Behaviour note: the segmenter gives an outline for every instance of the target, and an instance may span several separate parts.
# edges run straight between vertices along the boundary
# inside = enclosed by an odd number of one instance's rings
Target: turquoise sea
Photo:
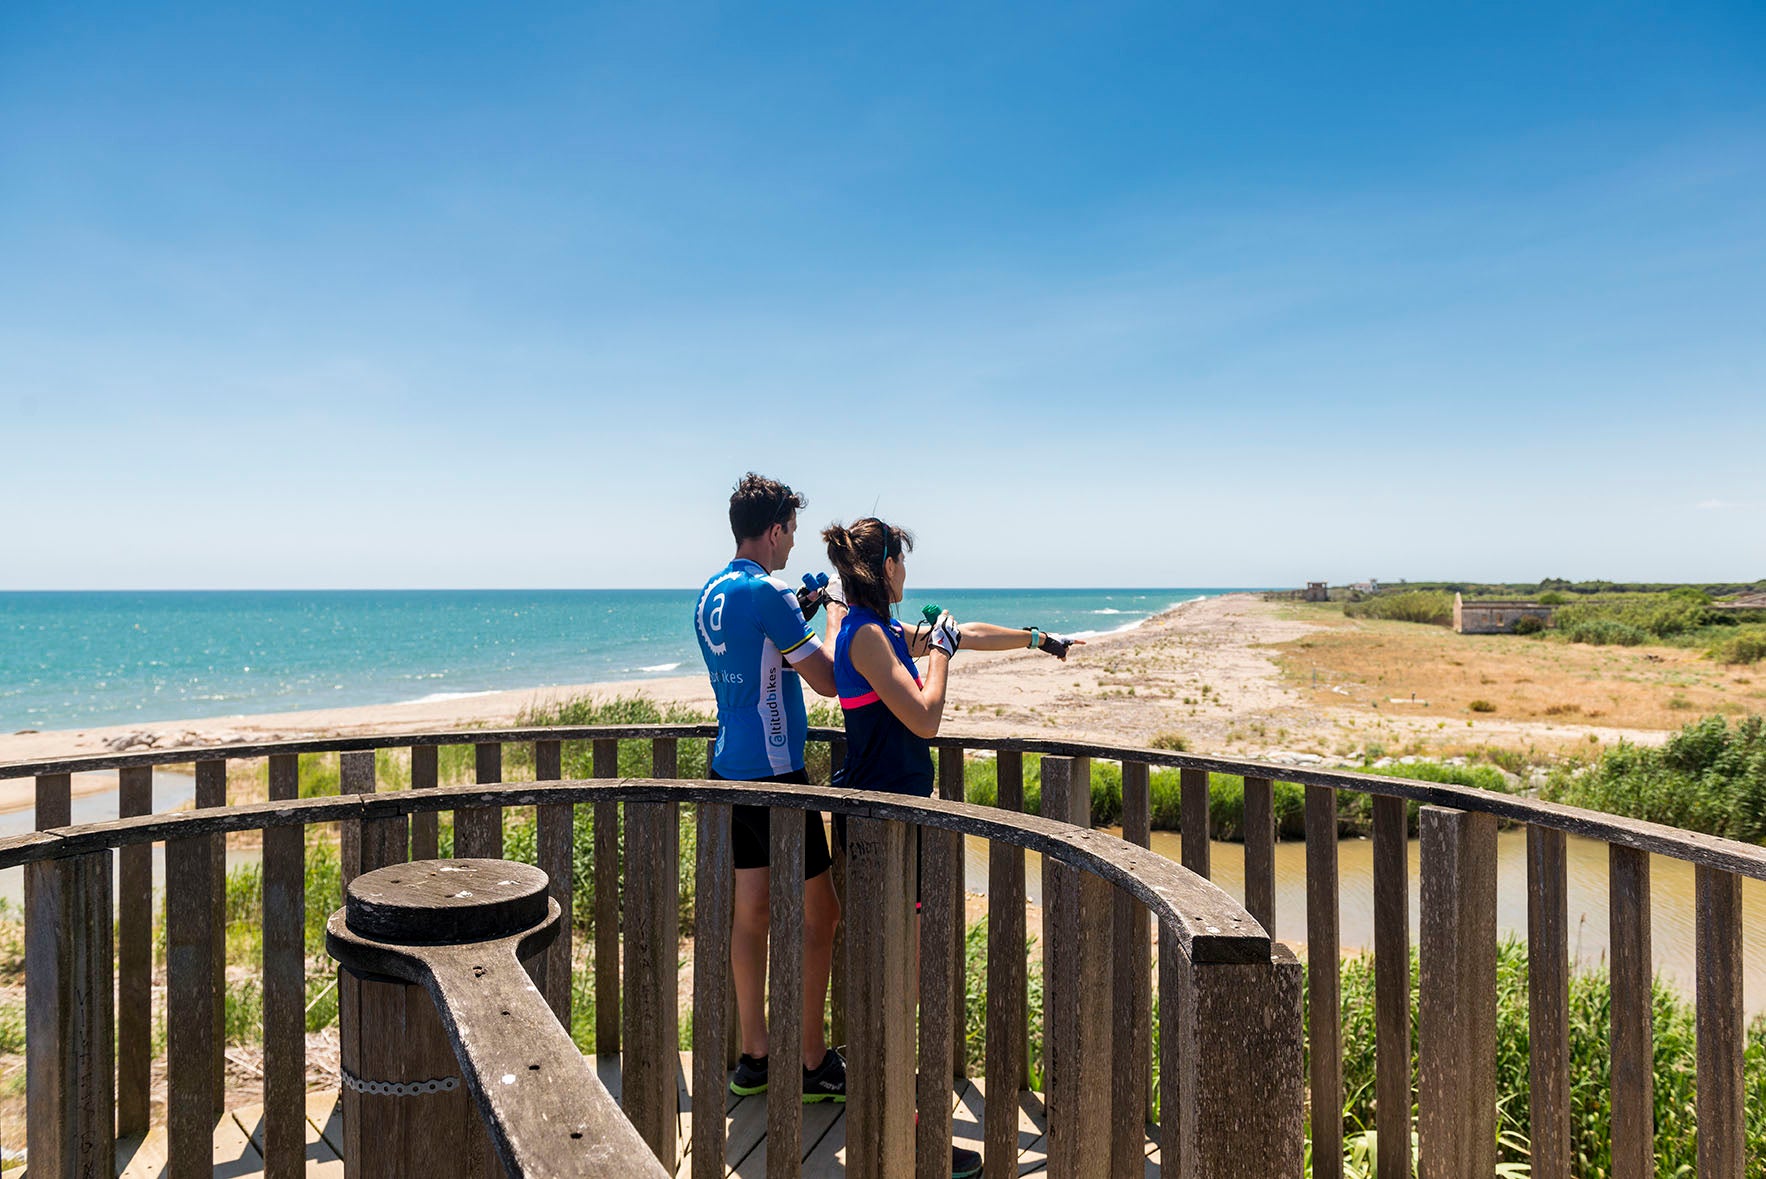
[[[702,670],[690,619],[696,588],[651,590],[0,592],[0,731],[62,729],[435,699],[511,689],[696,674]],[[1228,589],[1101,589],[916,589],[901,607],[906,618],[935,601],[960,618],[1090,635],[1134,625],[1166,607]]]

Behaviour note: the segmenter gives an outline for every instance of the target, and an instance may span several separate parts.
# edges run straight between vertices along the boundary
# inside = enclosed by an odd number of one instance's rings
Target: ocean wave
[[[1145,614],[1114,628],[1098,630],[1081,630],[1071,632],[1069,637],[1084,639],[1089,639],[1128,632],[1140,627],[1156,618],[1200,599],[1196,598],[1173,603],[1151,614]],[[1093,614],[1119,614],[1125,612],[1110,610],[1096,610]]]
[[[418,705],[481,697],[498,694],[500,690],[487,690],[448,692],[440,692],[427,695],[415,699],[397,702],[401,705]]]
[[[649,673],[656,673],[673,671],[679,669],[682,665],[682,661],[639,667],[634,670]]]

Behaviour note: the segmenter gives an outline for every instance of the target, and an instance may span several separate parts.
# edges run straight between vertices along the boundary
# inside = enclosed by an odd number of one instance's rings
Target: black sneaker
[[[983,1167],[983,1159],[979,1153],[965,1148],[952,1146],[952,1179],[970,1179],[981,1174]]]
[[[768,1066],[767,1057],[755,1058],[744,1053],[739,1056],[738,1063],[730,1083],[730,1090],[733,1095],[744,1097],[764,1093],[768,1087]]]
[[[844,1060],[838,1052],[829,1047],[818,1067],[812,1070],[807,1068],[803,1069],[803,1103],[808,1104],[822,1102],[846,1102],[846,1070]]]

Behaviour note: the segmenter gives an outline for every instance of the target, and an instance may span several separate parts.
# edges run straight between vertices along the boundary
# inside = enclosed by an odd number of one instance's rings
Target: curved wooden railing
[[[672,863],[672,807],[700,801],[697,954],[728,954],[728,849],[716,826],[727,799],[843,811],[865,822],[987,835],[990,853],[987,1066],[989,1093],[1016,1093],[1024,1078],[1024,848],[1044,852],[1050,1172],[1136,1174],[1148,1094],[1151,949],[1146,913],[1159,917],[1163,1158],[1187,1174],[1244,1174],[1245,1143],[1282,1135],[1287,1104],[1247,1097],[1245,1062],[1198,1050],[1200,1028],[1252,1028],[1268,1001],[1275,1025],[1296,970],[1274,939],[1274,781],[1305,785],[1311,1109],[1341,1110],[1336,792],[1373,796],[1379,1175],[1411,1174],[1407,801],[1421,802],[1420,1069],[1415,1091],[1424,1174],[1492,1174],[1494,1141],[1495,828],[1499,818],[1528,829],[1532,1174],[1570,1175],[1566,834],[1605,841],[1611,861],[1612,1093],[1615,1174],[1647,1174],[1653,1154],[1649,853],[1696,864],[1699,1175],[1743,1175],[1741,876],[1766,879],[1766,849],[1653,824],[1452,785],[1063,741],[947,737],[938,740],[942,799],[927,802],[809,788],[671,782],[678,740],[712,737],[711,726],[606,726],[388,735],[145,753],[0,766],[0,777],[36,777],[38,833],[0,842],[0,867],[26,863],[30,1140],[32,1173],[81,1173],[75,1161],[109,1149],[110,1113],[79,1096],[102,1091],[114,1066],[117,1135],[147,1129],[152,842],[166,842],[169,986],[180,1002],[170,1021],[168,1138],[175,1155],[206,1165],[219,1088],[221,832],[264,830],[265,1155],[270,1175],[300,1171],[302,825],[343,820],[346,875],[402,855],[434,856],[439,811],[454,810],[456,855],[500,855],[503,806],[538,806],[539,860],[569,905],[571,806],[595,806],[596,961],[615,961],[621,949],[618,821],[623,804],[628,858]],[[960,847],[953,835],[928,840],[924,928],[921,967],[919,1135],[937,1148],[949,1140],[948,1075],[963,1072]],[[1146,846],[1152,766],[1180,769],[1183,866],[1209,875],[1208,781],[1216,771],[1245,778],[1245,909],[1258,925],[1231,926],[1236,904],[1205,890],[1161,859],[1090,831],[1090,759],[1123,763],[1123,839]],[[625,978],[598,971],[596,1051],[672,1060],[674,893],[655,872],[632,872],[623,887]],[[836,1039],[892,1034],[876,1060],[912,1063],[911,1019],[882,1022],[873,986],[905,934],[863,924],[886,912],[874,863],[844,881],[853,970],[833,994]],[[1042,819],[958,804],[965,749],[996,751],[999,810],[1022,808],[1022,755],[1045,755]],[[695,1087],[723,1082],[726,974],[695,970]],[[887,1067],[854,1070],[849,1140],[878,1143],[880,1166],[901,1163],[898,1121],[859,1112],[890,1109]],[[616,778],[618,740],[653,742],[654,780],[559,783],[561,741],[593,741],[596,778]],[[70,772],[118,770],[121,819],[68,827]],[[637,1129],[662,1152],[659,1119],[674,1090],[633,1062],[624,1102]],[[195,762],[197,813],[149,817],[152,766]],[[296,800],[298,753],[343,753],[342,798]],[[226,761],[268,757],[271,802],[226,808]],[[1014,1171],[1017,1108],[988,1102],[989,1175]],[[538,973],[547,999],[569,1025],[569,922]],[[801,930],[800,888],[774,888],[774,960],[785,963]],[[435,788],[438,745],[475,745],[477,786]],[[375,794],[373,750],[410,747],[413,790]],[[1341,1124],[1331,1117],[1312,1122],[1314,1175],[1341,1173]],[[533,742],[537,784],[499,784],[504,743]],[[697,1136],[723,1132],[719,1119],[694,1119],[695,1157],[722,1158]],[[118,848],[114,960],[109,920],[111,848]],[[110,989],[115,960],[116,1023],[90,996]],[[789,1137],[795,1103],[782,1103],[771,1131]],[[775,1052],[789,1050],[790,1018],[773,1020]],[[841,752],[841,733],[818,728],[810,737]],[[1261,1055],[1286,1060],[1276,1036]],[[794,863],[788,839],[774,863]]]

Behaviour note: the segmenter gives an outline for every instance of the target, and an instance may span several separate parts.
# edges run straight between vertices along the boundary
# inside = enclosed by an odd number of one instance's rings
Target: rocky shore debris
[[[103,743],[108,750],[119,753],[141,750],[163,750],[247,743],[247,738],[235,732],[201,733],[190,730],[162,733],[145,730],[136,730],[106,739]],[[262,740],[278,740],[280,735],[272,734]]]

